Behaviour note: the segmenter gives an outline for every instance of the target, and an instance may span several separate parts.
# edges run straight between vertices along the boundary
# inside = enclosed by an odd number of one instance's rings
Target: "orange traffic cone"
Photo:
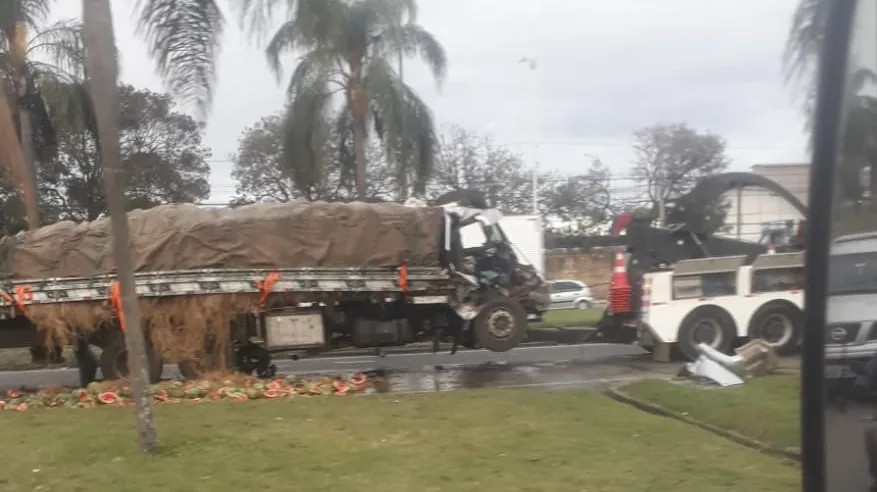
[[[628,276],[624,254],[621,252],[617,252],[615,258],[615,262],[609,290],[609,305],[610,309],[613,314],[632,312],[632,291]]]

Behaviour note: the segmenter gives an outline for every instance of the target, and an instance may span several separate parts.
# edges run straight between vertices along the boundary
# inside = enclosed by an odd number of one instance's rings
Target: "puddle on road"
[[[610,382],[631,381],[648,377],[660,377],[662,374],[623,364],[587,363],[565,363],[516,365],[490,364],[476,366],[441,368],[429,371],[370,371],[374,383],[374,391],[380,393],[416,393],[453,391],[458,389],[539,387],[549,389],[604,389]]]

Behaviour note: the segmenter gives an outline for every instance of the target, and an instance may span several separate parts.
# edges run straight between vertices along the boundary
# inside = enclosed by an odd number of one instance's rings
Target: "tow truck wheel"
[[[528,326],[526,313],[522,306],[515,300],[502,296],[498,296],[487,302],[473,322],[473,328],[476,342],[481,347],[494,352],[505,352],[518,346],[526,335]]]
[[[688,314],[681,324],[678,340],[679,351],[689,360],[695,360],[699,355],[696,346],[702,342],[723,353],[729,353],[736,338],[736,330],[733,320],[725,310],[714,306],[702,306]]]
[[[803,324],[803,313],[796,307],[786,302],[770,302],[757,310],[752,319],[749,330],[750,339],[761,339],[770,344],[779,355],[786,355],[797,349],[799,343],[801,328]]]

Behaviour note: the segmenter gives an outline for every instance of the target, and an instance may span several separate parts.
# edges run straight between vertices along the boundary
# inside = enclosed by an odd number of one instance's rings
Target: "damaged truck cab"
[[[250,205],[231,209],[202,209],[192,205],[169,205],[128,213],[135,266],[135,284],[142,311],[152,380],[161,378],[163,362],[177,363],[183,377],[197,377],[200,373],[227,367],[269,378],[275,371],[270,356],[279,351],[307,355],[349,346],[373,349],[429,341],[436,351],[444,341],[455,351],[459,345],[504,352],[517,346],[526,336],[528,314],[541,315],[549,302],[544,280],[534,267],[521,261],[500,226],[500,212],[448,204],[441,207],[415,207],[393,204],[294,202]],[[58,223],[0,242],[0,254],[15,257],[0,299],[0,348],[74,345],[83,385],[94,379],[99,368],[105,379],[125,377],[128,369],[123,327],[118,320],[118,291],[106,218],[86,224]],[[90,346],[100,347],[100,356],[95,356]]]

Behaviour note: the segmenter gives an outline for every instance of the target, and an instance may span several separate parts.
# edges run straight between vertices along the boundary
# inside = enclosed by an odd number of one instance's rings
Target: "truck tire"
[[[680,325],[678,337],[678,348],[687,360],[695,360],[699,355],[696,346],[700,343],[704,343],[723,353],[729,353],[737,337],[735,322],[725,310],[715,306],[703,306],[695,309],[686,316]]]
[[[81,387],[85,387],[96,379],[96,373],[99,366],[98,361],[87,340],[81,338],[76,341],[74,352]]]
[[[125,336],[120,330],[116,330],[101,353],[99,363],[102,375],[105,380],[114,380],[129,377],[128,356],[128,352],[125,343]],[[152,384],[158,383],[161,379],[163,368],[163,361],[148,336],[145,339],[147,357],[149,382]]]
[[[525,311],[518,301],[502,296],[498,296],[488,301],[474,320],[472,326],[476,343],[482,348],[495,352],[505,352],[518,346],[526,336],[528,327]]]
[[[803,322],[803,315],[802,311],[790,303],[783,301],[772,301],[759,308],[753,316],[748,332],[751,339],[761,339],[770,344],[779,355],[786,355],[793,352],[798,348]]]

